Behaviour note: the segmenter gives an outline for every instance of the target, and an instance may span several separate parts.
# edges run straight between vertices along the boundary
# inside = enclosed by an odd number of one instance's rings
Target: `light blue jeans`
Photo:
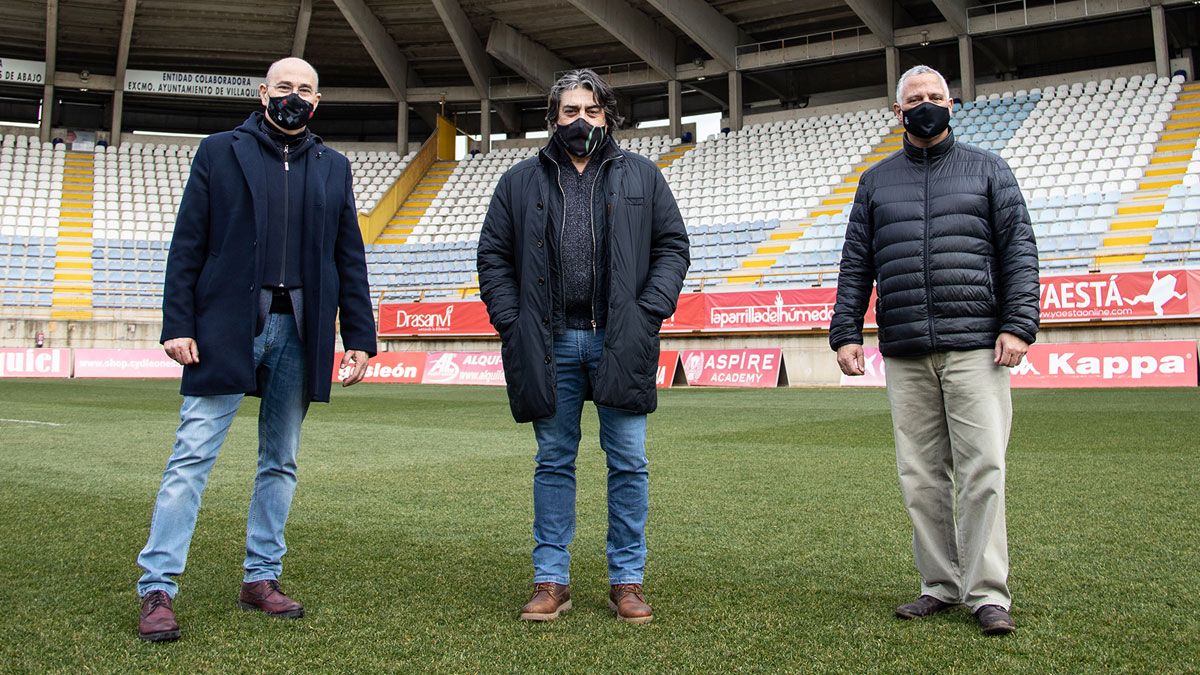
[[[585,392],[600,361],[605,331],[570,330],[556,337],[554,346],[557,374],[557,404],[555,416],[533,422],[538,447],[534,480],[533,562],[536,582],[569,583],[569,545],[574,538],[576,489],[575,462],[581,437],[580,424]],[[648,461],[645,453],[646,415],[632,414],[598,405],[600,443],[607,459],[608,529],[606,550],[610,583],[642,583],[646,556],[645,534],[649,497]]]
[[[286,551],[284,528],[296,486],[296,458],[299,446],[301,425],[308,408],[304,349],[292,315],[271,314],[254,343],[254,364],[265,372],[259,418],[259,443],[258,462],[247,525],[244,582],[279,578],[282,571],[281,559]],[[243,394],[207,396],[185,396],[180,413],[181,422],[155,503],[148,541],[136,560],[144,571],[137,588],[140,597],[159,589],[174,597],[178,589],[174,576],[182,575],[207,479],[243,397]],[[201,358],[220,358],[215,353]]]

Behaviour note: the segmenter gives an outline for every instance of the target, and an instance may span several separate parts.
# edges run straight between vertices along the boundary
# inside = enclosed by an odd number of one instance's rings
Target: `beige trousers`
[[[922,581],[921,592],[947,602],[967,605],[972,611],[988,603],[1009,609],[1012,602],[1007,582],[1009,568],[1005,512],[1005,457],[1012,417],[1009,369],[994,364],[992,349],[936,353],[920,357],[885,357],[887,389],[892,415],[901,492],[913,524],[913,554]]]

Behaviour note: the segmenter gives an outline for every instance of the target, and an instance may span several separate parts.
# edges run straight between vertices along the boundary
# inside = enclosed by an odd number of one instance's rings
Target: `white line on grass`
[[[14,423],[34,425],[56,427],[63,426],[63,424],[32,420],[10,419],[0,418],[0,422]]]

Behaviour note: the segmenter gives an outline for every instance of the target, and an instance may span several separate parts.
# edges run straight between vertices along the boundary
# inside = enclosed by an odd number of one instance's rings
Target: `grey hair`
[[[615,91],[592,69],[578,69],[565,72],[551,87],[548,97],[547,116],[548,128],[552,131],[556,129],[562,92],[582,88],[590,90],[605,112],[608,131],[610,135],[624,122],[624,118],[617,112],[617,101]]]
[[[950,90],[947,81],[941,73],[930,67],[923,65],[917,65],[902,74],[898,80],[895,95],[895,101],[900,104],[903,88],[907,80],[915,76],[926,74],[933,74],[937,75],[942,84],[947,99],[950,99]]]

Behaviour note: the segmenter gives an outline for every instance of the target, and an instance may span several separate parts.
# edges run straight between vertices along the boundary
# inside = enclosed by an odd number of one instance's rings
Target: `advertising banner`
[[[1016,388],[1095,388],[1118,387],[1197,387],[1197,344],[1192,341],[1163,341],[1159,342],[1136,342],[1049,344],[1034,343],[1021,364],[1012,370],[1011,387]],[[865,347],[865,375],[860,377],[841,376],[841,384],[845,386],[885,386],[885,365],[877,347]]]
[[[382,352],[370,359],[362,381],[373,383],[402,383],[417,384],[421,383],[427,357],[426,352]],[[334,359],[333,382],[337,383],[349,375],[350,369],[339,369],[344,353],[337,352]]]
[[[131,378],[178,379],[182,376],[183,366],[175,362],[160,349],[75,349],[74,354],[74,378]]]
[[[496,331],[492,327],[484,304],[479,301],[458,302],[386,303],[380,306],[379,334],[383,336],[488,335],[495,335]]]
[[[684,351],[681,355],[685,376],[689,386],[745,387],[762,388],[779,386],[782,369],[782,349],[771,349],[752,349],[698,350]]]
[[[422,384],[473,385],[503,386],[505,382],[500,352],[433,352],[428,355],[425,371],[422,380]]]
[[[71,354],[69,349],[28,349],[0,348],[0,378],[69,378],[71,374]]]
[[[1160,270],[1152,271],[1041,277],[1040,302],[1042,324],[1102,320],[1164,320],[1187,317],[1200,317],[1200,270]],[[676,312],[662,323],[662,333],[711,332],[758,332],[825,329],[829,327],[836,298],[836,287],[807,288],[717,293],[688,293],[680,296]],[[484,305],[478,301],[442,303],[386,303],[380,307],[380,335],[388,336],[494,335]],[[873,294],[863,322],[866,327],[875,327],[875,298]]]
[[[1043,277],[1041,287],[1041,322],[1056,322],[1101,319],[1155,319],[1196,315],[1188,301],[1189,287],[1197,289],[1195,273],[1181,270],[1158,270],[1151,272],[1133,272]]]
[[[669,388],[672,386],[676,373],[679,360],[679,352],[675,351],[664,351],[660,352],[659,362],[656,375],[656,387],[660,389]]]

